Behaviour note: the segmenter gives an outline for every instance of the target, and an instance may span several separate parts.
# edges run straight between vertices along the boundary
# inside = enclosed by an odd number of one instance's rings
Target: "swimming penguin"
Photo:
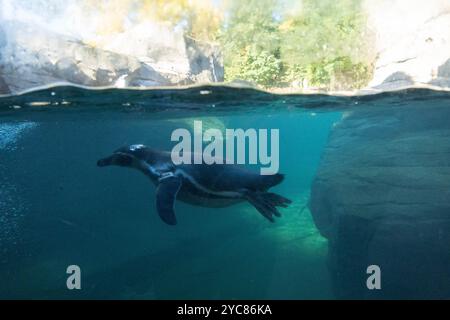
[[[261,175],[238,166],[229,164],[187,164],[173,165],[170,152],[158,151],[142,145],[133,145],[119,148],[111,156],[98,160],[97,165],[101,167],[113,165],[134,168],[146,174],[157,187],[156,194],[156,208],[159,215],[164,222],[170,225],[177,224],[174,208],[175,199],[188,203],[205,207],[223,207],[247,200],[269,221],[274,222],[273,216],[281,216],[276,207],[287,207],[291,200],[266,190],[282,182],[284,176],[280,174],[270,175]]]

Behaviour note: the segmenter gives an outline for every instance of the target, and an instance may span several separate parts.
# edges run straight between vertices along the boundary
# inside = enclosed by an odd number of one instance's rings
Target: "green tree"
[[[279,22],[276,18],[276,0],[250,0],[246,1],[234,0],[229,2],[227,19],[225,19],[220,37],[223,50],[225,74],[225,81],[231,81],[237,79],[249,80],[264,86],[268,86],[272,85],[278,81],[282,74],[282,63],[280,57],[280,45]]]
[[[296,12],[286,14],[280,28],[282,34],[280,47],[281,57],[286,69],[285,80],[289,82],[306,80],[310,85],[335,89],[342,89],[357,88],[366,84],[370,78],[371,70],[366,37],[366,21],[361,9],[361,0],[303,0],[301,8]]]

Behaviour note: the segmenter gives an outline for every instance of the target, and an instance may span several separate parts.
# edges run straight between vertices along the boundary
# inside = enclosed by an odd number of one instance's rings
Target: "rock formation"
[[[336,294],[340,298],[450,298],[450,212],[450,112],[447,99],[434,101],[432,105],[424,105],[421,101],[402,104],[385,101],[387,107],[377,106],[372,108],[355,110],[348,114],[332,131],[311,190],[310,208],[315,222],[320,231],[329,241],[329,266]],[[382,290],[368,290],[366,286],[366,268],[373,264],[381,267]]]
[[[0,74],[0,95],[3,94],[8,94],[10,93],[9,88],[4,80],[1,76]]]
[[[375,35],[374,49],[376,53],[376,59],[373,78],[369,85],[378,89],[396,89],[405,85],[420,84],[430,84],[450,88],[450,80],[448,66],[450,54],[450,2],[446,0],[432,0],[428,1],[414,0],[368,0],[364,2],[369,28]]]
[[[332,130],[311,190],[310,208],[315,222],[320,231],[329,241],[329,266],[337,298],[450,298],[450,249],[450,136],[448,95],[443,94],[438,98],[425,100],[420,91],[412,91],[404,99],[380,98],[373,107],[360,107],[347,113]],[[376,35],[377,58],[371,86],[383,90],[419,84],[430,84],[445,88],[450,88],[450,32],[450,5],[448,1],[432,0],[426,2],[415,0],[366,0],[369,23]],[[366,287],[367,267],[373,264],[381,267],[382,290],[370,290]],[[428,93],[431,99],[440,93]]]
[[[0,30],[0,92],[18,92],[39,86],[62,82],[66,82],[88,86],[146,87],[213,82],[223,81],[223,67],[219,50],[213,45],[199,42],[179,35],[174,35],[172,41],[168,43],[160,42],[146,43],[144,47],[140,42],[133,56],[133,47],[121,50],[113,46],[108,50],[91,45],[74,38],[30,25],[15,21],[1,23]],[[132,47],[133,41],[129,41],[128,45]]]

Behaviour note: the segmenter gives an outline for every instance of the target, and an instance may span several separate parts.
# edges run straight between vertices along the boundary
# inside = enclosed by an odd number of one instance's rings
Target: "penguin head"
[[[127,167],[132,167],[138,161],[143,159],[145,153],[143,152],[147,148],[143,145],[129,145],[131,146],[122,147],[118,149],[111,155],[105,158],[103,158],[97,161],[97,166],[101,167],[114,165],[118,166]]]

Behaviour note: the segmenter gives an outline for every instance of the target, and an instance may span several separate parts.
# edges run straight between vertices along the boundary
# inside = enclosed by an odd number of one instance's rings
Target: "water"
[[[331,242],[317,230],[308,206],[311,188],[331,132],[344,116],[356,110],[372,115],[397,110],[397,115],[413,110],[426,112],[428,107],[447,108],[450,97],[448,93],[419,89],[369,96],[352,97],[275,95],[243,88],[199,87],[180,90],[88,90],[72,87],[56,87],[0,99],[0,298],[43,298],[196,299],[331,299],[343,296],[336,287],[336,276],[329,267],[328,249],[336,246],[336,237]],[[280,171],[286,175],[285,181],[271,190],[294,200],[289,208],[281,209],[283,216],[273,224],[267,221],[248,203],[217,209],[198,207],[176,202],[178,225],[174,227],[163,224],[155,211],[155,187],[139,172],[116,167],[98,168],[95,162],[123,145],[140,143],[159,149],[170,150],[174,144],[169,137],[175,128],[192,128],[193,120],[202,120],[205,128],[275,128],[280,130]],[[82,290],[69,291],[66,287],[66,267],[73,264],[80,266],[82,273]],[[445,226],[440,243],[445,243],[448,230]],[[396,297],[408,297],[407,290],[400,290]],[[450,287],[443,283],[444,293]]]

